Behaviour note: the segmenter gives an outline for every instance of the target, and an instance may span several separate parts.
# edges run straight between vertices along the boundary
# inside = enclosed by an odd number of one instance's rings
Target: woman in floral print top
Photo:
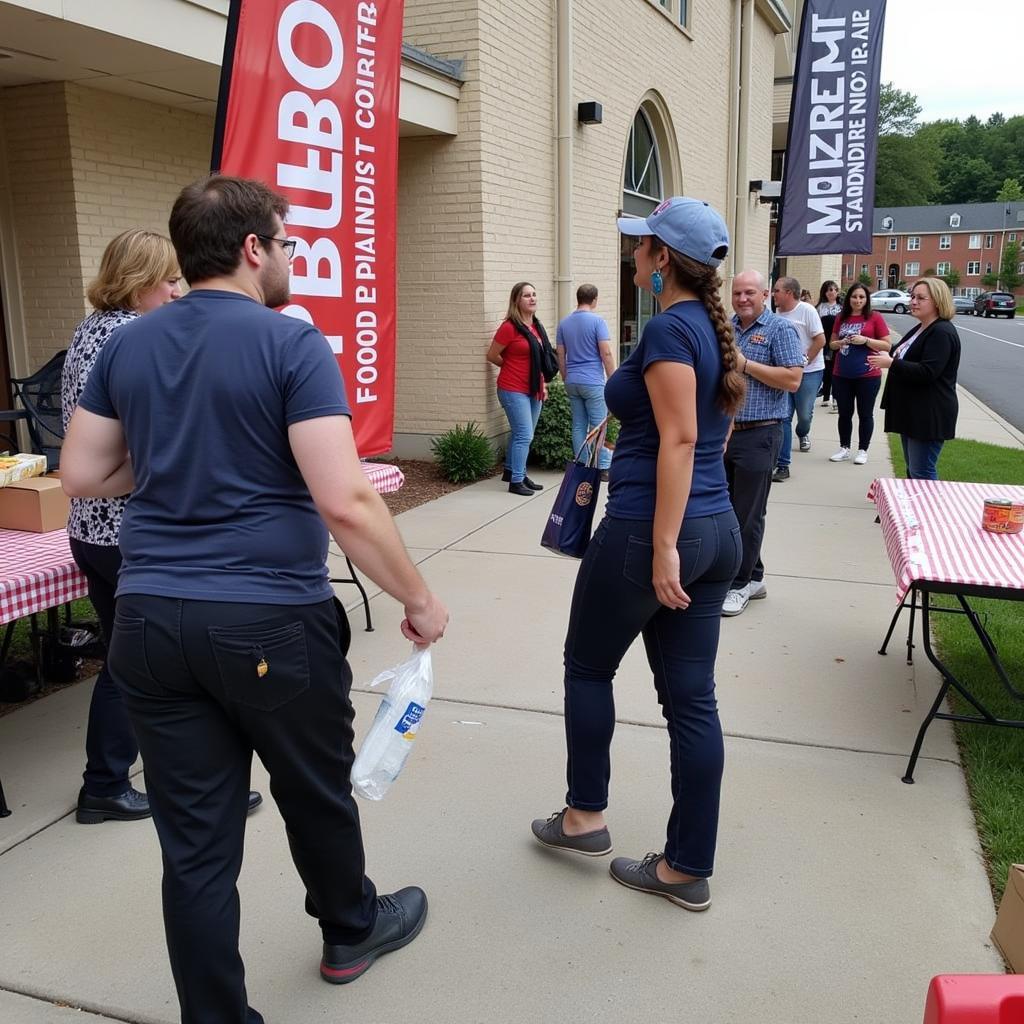
[[[141,230],[129,230],[117,236],[106,246],[98,275],[88,288],[88,298],[94,309],[77,327],[65,360],[62,379],[62,412],[65,431],[98,355],[115,330],[139,316],[181,296],[180,271],[172,245],[164,236]],[[87,764],[77,806],[77,821],[90,824],[108,819],[129,820],[149,816],[148,798],[131,786],[127,775],[139,752],[125,707],[104,662],[93,691],[86,741]],[[128,496],[111,499],[72,499],[68,530],[72,555],[88,581],[88,591],[108,643],[112,630],[117,576],[121,561],[118,539],[122,515]]]

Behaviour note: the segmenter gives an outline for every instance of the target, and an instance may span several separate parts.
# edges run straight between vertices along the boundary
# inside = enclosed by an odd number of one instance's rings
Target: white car
[[[871,306],[874,311],[889,311],[901,314],[908,312],[910,307],[910,297],[909,293],[896,289],[882,289],[873,293],[871,297]]]

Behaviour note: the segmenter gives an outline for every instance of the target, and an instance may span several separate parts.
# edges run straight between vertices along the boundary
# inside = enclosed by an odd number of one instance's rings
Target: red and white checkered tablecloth
[[[0,625],[24,616],[45,610],[85,596],[87,592],[86,580],[71,557],[66,530],[56,530],[44,534],[0,529]]]
[[[373,463],[363,461],[361,465],[365,474],[378,493],[383,494],[397,492],[404,484],[404,476],[401,470],[396,466],[384,463]]]
[[[867,496],[876,503],[887,550],[897,583],[897,601],[901,603],[913,582],[979,585],[1014,590],[1024,590],[1024,534],[1011,535],[991,533],[982,528],[982,511],[985,498],[1007,499],[1024,504],[1024,487],[1005,485],[883,478],[873,481]]]

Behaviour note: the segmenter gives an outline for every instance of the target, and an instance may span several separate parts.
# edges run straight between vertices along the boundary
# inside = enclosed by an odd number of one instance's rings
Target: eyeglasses
[[[289,260],[293,260],[298,241],[291,239],[274,237],[256,233],[256,237],[264,241],[271,242],[277,242],[285,252],[286,256]]]

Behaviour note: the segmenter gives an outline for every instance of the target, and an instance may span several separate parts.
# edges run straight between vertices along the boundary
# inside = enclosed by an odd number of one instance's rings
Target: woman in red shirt
[[[488,361],[500,368],[497,380],[497,397],[509,421],[511,436],[506,449],[503,481],[508,482],[510,493],[527,496],[542,489],[542,485],[533,482],[525,475],[526,461],[543,402],[547,396],[547,388],[541,370],[541,345],[549,345],[545,330],[535,315],[537,304],[536,288],[528,282],[519,282],[512,288],[506,317],[495,334],[487,355]]]
[[[891,348],[888,325],[879,313],[871,311],[870,290],[859,282],[849,288],[844,301],[842,311],[835,320],[829,345],[835,353],[832,375],[832,393],[838,404],[839,450],[829,458],[833,462],[849,461],[851,453],[853,410],[856,404],[858,420],[858,449],[853,461],[857,466],[866,463],[874,425],[873,412],[881,380],[881,371],[869,365],[867,357],[870,352],[886,352]]]

